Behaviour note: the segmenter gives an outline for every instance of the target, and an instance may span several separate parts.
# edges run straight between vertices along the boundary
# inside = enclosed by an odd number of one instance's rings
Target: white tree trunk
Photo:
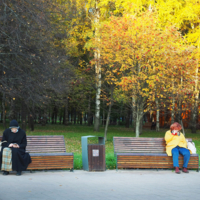
[[[192,133],[196,133],[196,120],[198,116],[198,103],[199,97],[198,82],[198,72],[199,66],[198,62],[199,62],[197,58],[197,62],[195,74],[195,90],[194,88],[195,92],[194,90],[195,98],[195,102],[193,106],[192,119],[192,125],[191,129]],[[200,40],[198,40],[198,44],[197,49],[198,47],[198,52],[199,54],[200,44]],[[200,29],[200,22],[198,25]],[[194,29],[194,26],[192,26],[192,29]],[[199,21],[199,18],[198,19]]]
[[[172,125],[175,121],[174,122],[175,112],[175,99],[173,95],[172,104],[171,117],[171,123]]]
[[[136,98],[132,97],[132,111],[133,125],[133,129],[136,130],[136,106],[135,99]]]
[[[136,118],[136,137],[139,137],[140,125],[140,120],[139,122],[138,118]]]
[[[104,138],[106,142],[107,140],[107,132],[110,119],[111,109],[111,108],[113,104],[113,92],[114,88],[115,87],[111,88],[111,98],[109,106],[109,108],[107,116],[105,129],[104,134]]]
[[[159,124],[159,112],[160,114],[159,109],[159,105],[157,97],[156,100],[156,131],[159,131],[159,127],[160,129]]]
[[[141,121],[140,121],[143,116],[143,104],[144,103],[140,102],[138,104],[137,102],[136,116],[136,127],[135,131],[136,133],[136,137],[139,137],[140,133],[140,125]]]
[[[195,73],[195,92],[194,90],[195,96],[195,102],[193,106],[192,119],[192,126],[191,124],[192,133],[196,133],[196,129],[197,129],[196,125],[196,121],[198,116],[198,101],[199,97],[198,82],[198,62],[197,65]]]
[[[171,118],[171,123],[172,125],[175,121],[174,122],[175,112],[175,103],[174,90],[174,82],[173,80],[172,85],[173,91],[172,89],[173,93],[172,97],[173,95],[172,100],[172,105]]]
[[[98,47],[96,47],[96,50],[94,55],[95,61],[95,68],[96,86],[96,94],[95,117],[94,127],[94,131],[99,131],[100,119],[100,103],[101,85],[101,73],[100,56],[100,51]],[[99,35],[99,21],[100,15],[98,6],[98,2],[96,0],[96,7],[95,22],[95,40],[98,41],[100,40]]]

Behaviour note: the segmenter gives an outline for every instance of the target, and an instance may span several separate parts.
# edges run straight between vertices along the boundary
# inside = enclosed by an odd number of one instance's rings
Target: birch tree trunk
[[[136,130],[136,104],[135,99],[136,98],[132,97],[132,111],[133,125],[133,129]]]
[[[172,105],[171,118],[171,124],[172,124],[176,121],[174,120],[175,112],[175,98],[173,93],[172,97],[173,95],[172,100]],[[173,92],[174,94],[174,81],[172,84]]]
[[[177,119],[179,124],[181,124],[182,128],[182,132],[185,137],[185,132],[183,123],[182,118],[181,114],[182,116],[182,101],[180,101],[182,100],[178,101],[178,114]]]
[[[143,130],[143,114],[140,120],[140,126],[139,131],[139,135],[141,135]]]
[[[156,99],[156,131],[159,131],[160,126],[159,125],[159,116],[160,118],[159,113],[160,115],[159,109],[159,105],[157,97]]]
[[[106,142],[107,140],[107,132],[110,119],[109,121],[110,117],[111,111],[111,108],[113,104],[113,95],[114,87],[112,87],[111,90],[111,98],[109,106],[109,108],[107,116],[105,129],[104,134],[104,138]]]
[[[177,113],[178,117],[177,115],[178,121],[178,123],[181,124],[182,128],[183,135],[185,136],[184,125],[183,126],[182,115],[181,117],[182,113],[182,102],[180,99],[178,102],[178,115]],[[181,89],[183,84],[183,79],[182,74],[181,72],[181,80],[180,78],[181,84]]]
[[[139,137],[139,134],[140,122],[138,119],[138,117],[136,117],[136,137]]]
[[[96,100],[95,105],[96,103],[95,110],[95,118],[94,127],[94,131],[99,131],[100,119],[100,103],[101,85],[101,73],[100,56],[100,51],[98,47],[96,47],[96,50],[94,54],[95,62],[95,68],[96,86]],[[95,20],[94,18],[95,24],[95,40],[99,42],[100,38],[99,37],[99,24],[100,12],[98,6],[98,1],[96,0],[96,7]]]
[[[172,104],[171,117],[171,123],[172,125],[175,121],[174,119],[175,113],[175,100],[174,96],[172,100]]]
[[[191,126],[191,131],[192,133],[196,133],[197,127],[196,126],[197,122],[196,124],[197,118],[198,108],[198,104],[197,101],[195,98],[195,103],[194,103],[191,115],[192,115],[192,118],[191,123],[192,121]]]
[[[140,133],[141,119],[143,116],[143,102],[137,102],[136,115],[136,127],[135,131],[136,133],[136,137],[139,137]]]
[[[198,82],[198,64],[197,62],[197,66],[195,74],[195,102],[193,106],[192,119],[191,131],[192,133],[196,133],[197,128],[196,124],[198,113],[198,101],[199,97]],[[198,47],[199,49],[199,46]]]
[[[199,91],[194,92],[196,93],[195,97],[195,101],[193,105],[192,114],[191,112],[192,118],[191,129],[192,133],[196,133],[197,131],[197,123],[198,109],[198,105]]]
[[[198,82],[198,70],[199,66],[198,62],[199,62],[197,58],[197,65],[195,73],[195,102],[193,106],[192,119],[191,131],[192,133],[196,133],[196,128],[197,130],[196,124],[198,113],[198,103],[199,97]],[[200,41],[198,38],[198,44],[197,49],[198,47],[198,53],[200,53],[199,51],[200,49]],[[190,27],[192,27],[192,29],[194,29],[194,25]],[[198,25],[200,29],[200,22]],[[198,19],[199,21],[199,16]]]

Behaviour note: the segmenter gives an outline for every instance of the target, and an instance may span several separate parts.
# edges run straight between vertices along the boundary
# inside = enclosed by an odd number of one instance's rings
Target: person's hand
[[[13,144],[14,149],[15,148],[19,148],[19,145],[17,144]]]
[[[14,144],[12,143],[7,147],[13,147]]]

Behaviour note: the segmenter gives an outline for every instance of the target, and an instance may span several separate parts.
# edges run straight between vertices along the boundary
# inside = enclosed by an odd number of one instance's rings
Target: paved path
[[[190,174],[176,174],[170,170],[117,170],[119,171],[112,170],[108,170],[104,172],[89,172],[81,170],[76,170],[73,172],[58,170],[52,171],[50,170],[46,172],[42,171],[39,171],[32,173],[24,171],[22,176],[17,176],[13,173],[7,176],[0,175],[0,200],[80,200],[112,200],[116,199],[125,200],[177,200],[179,199],[184,200],[200,200],[200,173],[190,170]]]

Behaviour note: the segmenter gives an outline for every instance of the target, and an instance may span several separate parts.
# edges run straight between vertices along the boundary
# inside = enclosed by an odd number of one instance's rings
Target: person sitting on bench
[[[2,149],[0,155],[0,169],[5,172],[3,172],[3,175],[8,175],[10,170],[11,171],[17,171],[16,175],[20,176],[21,175],[21,171],[26,170],[31,161],[30,155],[27,153],[25,151],[27,144],[26,133],[18,126],[18,122],[16,120],[12,120],[10,123],[10,127],[3,132],[2,143]]]
[[[182,172],[186,173],[190,173],[189,172],[187,169],[188,163],[189,163],[190,155],[191,152],[187,149],[187,144],[186,140],[184,136],[180,131],[182,128],[182,127],[179,123],[175,122],[170,126],[170,130],[166,132],[165,136],[166,146],[166,152],[168,156],[172,156],[173,160],[173,165],[175,168],[175,173],[180,174],[179,167],[179,162],[178,157],[179,159],[179,153],[183,155],[184,156],[184,160]]]

